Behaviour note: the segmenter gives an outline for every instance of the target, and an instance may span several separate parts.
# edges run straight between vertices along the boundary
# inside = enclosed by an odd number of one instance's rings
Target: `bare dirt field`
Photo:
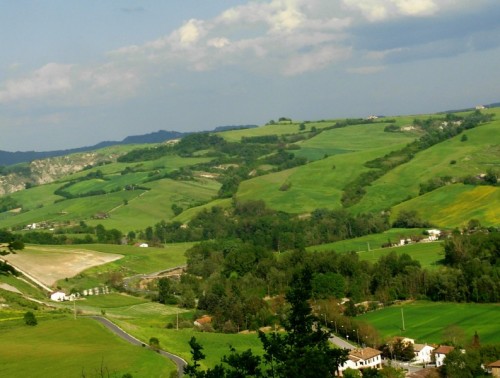
[[[29,274],[44,284],[50,286],[54,284],[57,280],[75,276],[78,273],[91,267],[104,264],[124,257],[118,254],[105,253],[83,249],[73,248],[60,249],[43,246],[28,246],[23,250],[16,253],[4,256],[4,259],[23,271]]]

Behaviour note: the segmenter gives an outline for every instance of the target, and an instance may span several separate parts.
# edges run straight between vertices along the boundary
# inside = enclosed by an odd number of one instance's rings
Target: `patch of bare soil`
[[[4,283],[0,283],[0,289],[2,289],[16,293],[21,294],[23,294],[17,288],[11,285]]]
[[[122,255],[106,253],[77,248],[64,250],[47,247],[38,247],[34,248],[29,247],[15,254],[6,255],[4,259],[23,271],[31,275],[46,285],[51,286],[58,280],[72,277],[81,272],[94,266],[100,265],[114,261],[123,257]]]

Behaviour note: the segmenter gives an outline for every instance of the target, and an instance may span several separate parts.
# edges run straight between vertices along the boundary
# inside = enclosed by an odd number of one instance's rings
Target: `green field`
[[[278,123],[274,125],[267,125],[249,129],[232,130],[216,133],[226,140],[232,142],[239,142],[244,137],[252,137],[274,135],[279,135],[295,134],[299,133],[299,126],[301,122],[296,121],[291,123],[286,122],[284,123]],[[305,132],[311,131],[311,127],[315,127],[317,130],[334,125],[336,121],[334,120],[325,120],[323,121],[311,122],[305,123],[306,127],[304,131]]]
[[[380,248],[381,244],[391,240],[393,243],[398,241],[401,236],[409,237],[413,235],[421,235],[421,229],[393,229],[380,234],[369,235],[358,238],[331,243],[315,246],[308,247],[307,250],[311,252],[318,251],[334,251],[338,253],[345,253],[351,251],[358,252],[360,259],[376,263],[382,255],[384,256],[392,252],[399,254],[408,254],[414,259],[419,261],[422,268],[435,269],[440,266],[440,262],[444,256],[444,250],[441,242],[436,242],[426,243],[422,242],[409,244],[404,246],[385,248]]]
[[[103,224],[107,229],[115,228],[125,232],[141,229],[152,226],[162,220],[171,220],[174,216],[171,207],[174,203],[181,207],[187,209],[209,202],[215,197],[220,186],[218,182],[206,179],[191,181],[179,181],[166,179],[144,184],[152,190],[147,191],[143,190],[121,191],[100,195],[70,199],[55,203],[53,202],[60,197],[52,195],[57,186],[53,184],[15,193],[12,196],[25,206],[34,207],[31,211],[18,213],[8,212],[0,213],[0,228],[4,227],[21,226],[37,222],[49,221],[58,222],[85,220],[89,225]],[[71,193],[75,195],[101,189],[112,190],[132,181],[124,181],[126,177],[132,175],[116,176],[121,181],[89,180],[78,183],[68,188]],[[91,219],[98,213],[108,213],[110,218],[102,219]],[[34,194],[36,198],[48,198],[44,201],[31,199],[30,194]],[[146,172],[135,175],[145,176]],[[141,181],[137,179],[134,183]]]
[[[117,337],[94,320],[82,318],[74,319],[65,317],[51,320],[39,320],[38,325],[34,327],[25,326],[21,319],[7,328],[0,326],[0,376],[7,377],[79,377],[84,373],[89,377],[97,376],[102,366],[112,376],[121,376],[126,373],[130,373],[134,378],[169,377],[171,372],[176,370],[174,365],[166,359],[150,350],[131,345]]]
[[[478,175],[485,172],[490,168],[500,167],[500,120],[498,119],[487,124],[481,125],[473,129],[464,131],[468,138],[466,142],[461,142],[461,135],[437,144],[424,151],[417,153],[413,159],[407,163],[399,166],[389,172],[366,188],[367,193],[359,203],[352,207],[354,212],[380,211],[391,207],[408,199],[418,196],[420,188],[420,183],[425,183],[430,179],[444,176],[461,177],[468,175]],[[430,212],[440,208],[439,197],[437,201],[427,204],[430,207],[422,207]],[[496,209],[500,204],[500,197],[496,197]],[[486,206],[492,203],[484,200],[481,206]],[[456,164],[449,164],[453,159]],[[456,201],[463,201],[457,197]]]
[[[125,320],[112,319],[122,328],[128,331],[140,339],[147,340],[152,337],[157,337],[160,341],[160,346],[164,349],[172,353],[176,354],[189,361],[191,358],[189,343],[190,337],[195,336],[197,340],[203,347],[206,357],[203,367],[212,367],[217,364],[224,355],[229,355],[231,345],[239,352],[250,349],[256,354],[263,354],[262,344],[255,333],[249,334],[228,334],[220,333],[200,332],[190,328],[176,330],[142,325],[137,325],[135,320]]]
[[[379,258],[392,252],[399,254],[409,254],[414,260],[418,260],[420,263],[422,268],[435,269],[439,267],[442,259],[443,261],[444,255],[443,246],[441,242],[432,242],[430,243],[415,243],[400,247],[396,247],[379,249],[369,252],[362,252],[359,254],[361,260],[366,260],[374,263],[379,260]]]
[[[462,228],[467,225],[467,222],[472,219],[479,219],[484,226],[498,226],[500,223],[500,187],[486,186],[475,186],[458,184],[443,187],[396,206],[393,209],[392,218],[394,219],[401,210],[413,210],[417,211],[421,218],[426,220],[440,227],[449,228],[457,227]]]
[[[443,341],[443,333],[448,326],[456,326],[463,330],[467,343],[471,342],[473,335],[477,331],[480,338],[481,344],[494,343],[500,343],[500,335],[498,331],[498,322],[493,319],[500,319],[500,304],[481,304],[449,303],[419,301],[399,306],[393,306],[359,316],[358,319],[374,326],[385,339],[396,336],[403,336],[416,339],[418,343],[439,343]],[[401,309],[403,309],[405,331],[402,331],[402,320]]]
[[[333,250],[337,252],[347,252],[351,251],[360,252],[376,250],[382,248],[382,244],[389,242],[393,243],[397,242],[401,239],[413,236],[422,236],[424,229],[408,229],[394,228],[379,234],[372,234],[356,238],[343,240],[341,241],[314,246],[307,247],[308,251],[318,250],[316,251]]]
[[[231,334],[200,332],[193,328],[193,315],[192,310],[181,309],[177,307],[160,304],[156,302],[148,302],[132,297],[115,294],[110,296],[106,295],[89,298],[76,302],[77,308],[87,314],[100,314],[101,310],[105,310],[106,316],[125,330],[141,340],[146,341],[153,337],[157,337],[160,341],[161,348],[182,357],[187,360],[191,359],[189,344],[190,337],[195,336],[202,345],[207,356],[206,361],[203,365],[207,367],[219,363],[222,356],[229,354],[229,346],[231,345],[240,351],[251,349],[258,354],[262,354],[262,346],[256,334]],[[180,323],[187,324],[189,328],[176,329],[177,315]],[[175,326],[172,330],[164,327],[169,323]],[[65,306],[71,309],[70,303]]]
[[[172,220],[175,216],[171,208],[174,203],[186,210],[211,201],[216,195],[221,184],[213,180],[180,181],[165,179],[158,181],[151,182],[146,185],[152,189],[128,200],[128,205],[120,204],[111,211],[109,218],[102,220],[92,220],[88,221],[89,225],[103,224],[107,229],[115,228],[125,232],[144,229],[157,223],[163,220],[167,221]]]
[[[281,172],[269,174],[244,181],[240,185],[237,195],[238,200],[260,199],[265,201],[269,207],[286,212],[298,214],[309,212],[318,208],[324,208],[333,209],[341,207],[340,199],[345,185],[355,179],[362,173],[371,170],[363,166],[365,162],[381,156],[393,150],[397,150],[416,138],[413,134],[383,132],[384,124],[353,125],[343,128],[328,130],[309,140],[300,143],[301,149],[294,153],[312,160],[321,157],[322,159],[305,165]],[[292,184],[288,191],[280,191],[280,187],[286,183]],[[330,157],[324,158],[325,153]],[[380,139],[380,143],[373,142]]]
[[[384,128],[389,124],[380,123],[374,124],[355,125],[343,128],[324,131],[318,135],[299,144],[301,148],[295,154],[299,156],[305,156],[309,161],[321,159],[326,155],[333,155],[358,151],[369,149],[375,149],[380,146],[398,145],[402,143],[408,143],[415,139],[416,135],[412,133],[394,133],[384,132]]]

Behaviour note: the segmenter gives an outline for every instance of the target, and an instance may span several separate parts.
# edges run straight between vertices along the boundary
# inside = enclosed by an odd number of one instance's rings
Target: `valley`
[[[5,265],[0,272],[0,348],[10,350],[0,355],[0,375],[26,374],[43,367],[43,361],[60,355],[62,370],[76,376],[83,370],[92,375],[104,366],[118,376],[129,373],[136,377],[177,377],[176,367],[155,353],[150,341],[156,337],[161,348],[190,361],[190,338],[196,336],[207,356],[200,367],[213,368],[229,351],[229,345],[240,351],[250,349],[260,357],[265,353],[257,331],[283,330],[290,307],[285,297],[299,271],[311,272],[310,307],[313,317],[329,331],[355,344],[381,347],[393,336],[411,337],[422,343],[443,343],[447,329],[456,326],[462,336],[460,347],[467,347],[476,331],[485,345],[500,345],[498,329],[493,320],[500,316],[499,256],[500,196],[500,109],[492,108],[481,111],[368,119],[342,119],[307,122],[287,120],[254,128],[185,135],[179,142],[114,146],[88,153],[90,161],[77,154],[3,168],[4,192],[0,197],[0,242],[5,253],[2,258],[52,290],[76,296],[74,301],[50,302],[50,292],[23,276],[14,276]],[[149,347],[140,348],[127,345],[88,316],[104,316]],[[39,324],[27,330],[22,315],[32,310]],[[45,351],[30,350],[25,339],[48,346]],[[198,327],[193,323],[208,314],[212,322]],[[400,326],[398,316],[404,308],[407,328]],[[29,367],[22,366],[21,355],[33,359]],[[430,238],[433,229],[439,231],[439,237]]]

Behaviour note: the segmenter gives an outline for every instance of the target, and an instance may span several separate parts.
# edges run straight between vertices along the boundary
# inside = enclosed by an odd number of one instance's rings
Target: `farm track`
[[[181,274],[185,271],[187,265],[178,266],[158,271],[150,273],[137,274],[133,276],[127,277],[123,279],[124,287],[128,290],[134,290],[130,287],[129,282],[137,279],[141,280],[145,280],[158,278],[165,277],[177,276]]]
[[[100,323],[112,332],[121,338],[130,343],[137,346],[145,347],[147,344],[143,342],[131,335],[126,332],[108,319],[101,316],[89,316]],[[179,377],[183,377],[184,367],[188,364],[185,360],[180,357],[176,355],[160,349],[158,352],[161,355],[171,360],[176,365]]]

